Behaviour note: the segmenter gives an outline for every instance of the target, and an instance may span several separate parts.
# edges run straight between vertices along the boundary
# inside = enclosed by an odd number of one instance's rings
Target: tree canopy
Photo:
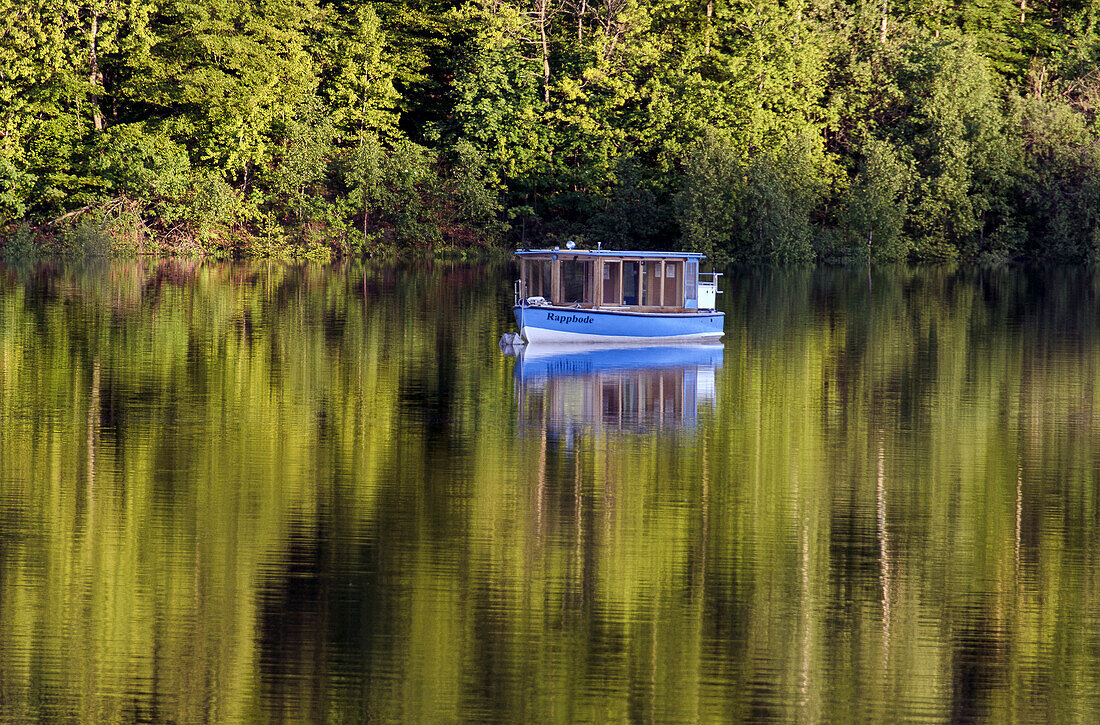
[[[66,0],[0,1],[0,236],[24,241],[0,246],[0,253],[72,250],[75,237],[106,240],[95,248],[149,253],[266,254],[353,254],[550,242],[569,238],[627,246],[691,247],[733,260],[786,263],[827,259],[1051,258],[1092,260],[1100,251],[1099,6],[1094,0],[875,0],[391,0],[362,4],[344,0],[97,0],[79,5]]]

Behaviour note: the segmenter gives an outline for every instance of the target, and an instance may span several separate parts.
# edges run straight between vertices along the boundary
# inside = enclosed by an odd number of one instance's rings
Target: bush
[[[37,257],[41,252],[41,244],[36,231],[28,224],[24,223],[17,227],[11,235],[5,239],[0,247],[0,256],[6,259],[12,260],[29,259]]]
[[[188,185],[190,162],[185,148],[154,127],[144,123],[111,126],[99,136],[88,165],[104,197],[113,198],[122,196],[152,204],[172,203],[182,197]]]

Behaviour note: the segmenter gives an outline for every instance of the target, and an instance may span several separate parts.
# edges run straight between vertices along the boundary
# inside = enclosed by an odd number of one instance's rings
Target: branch
[[[48,225],[54,225],[66,219],[89,211],[93,205],[89,205],[82,208],[65,214],[49,222]]]

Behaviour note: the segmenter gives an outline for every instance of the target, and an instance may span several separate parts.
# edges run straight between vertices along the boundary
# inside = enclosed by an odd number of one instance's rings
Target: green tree
[[[318,82],[307,46],[307,32],[318,15],[314,0],[251,0],[241,3],[224,0],[172,0],[161,9],[155,29],[160,40],[152,47],[139,87],[147,101],[171,112],[175,135],[186,138],[198,162],[218,167],[247,188],[255,175],[273,156],[275,125],[289,117],[312,95]]]
[[[635,246],[652,247],[660,240],[672,238],[669,228],[670,219],[675,213],[670,209],[668,194],[663,191],[641,160],[634,156],[622,156],[615,163],[615,178],[602,209],[592,218],[591,225],[593,235],[609,247],[628,248]],[[713,244],[707,245],[704,238],[687,239],[687,230],[683,230],[682,244],[691,244],[693,249],[713,249]],[[705,194],[705,176],[691,179],[695,193]],[[699,227],[693,227],[693,233],[705,236]],[[688,204],[690,200],[685,196],[682,203]],[[703,174],[703,169],[696,169],[695,173]],[[703,199],[697,199],[698,204],[706,203]]]
[[[849,233],[852,253],[874,261],[893,261],[905,258],[909,245],[903,231],[907,210],[907,197],[911,174],[909,166],[889,142],[869,136],[862,145],[858,170],[847,195],[846,224]]]
[[[362,213],[362,232],[365,240],[368,233],[368,226],[371,213],[379,210],[384,191],[384,174],[385,152],[376,134],[364,132],[361,136],[359,144],[348,154],[349,159],[344,174],[351,208]]]
[[[736,221],[731,247],[733,258],[745,261],[764,261],[772,263],[790,263],[811,261],[814,257],[813,236],[810,215],[822,195],[822,183],[816,174],[815,145],[807,136],[792,139],[776,150],[760,154],[748,163],[733,189],[736,206]]]
[[[319,99],[314,97],[303,102],[283,124],[284,136],[279,160],[275,167],[270,185],[273,191],[282,196],[294,211],[300,221],[305,218],[310,201],[319,198],[317,186],[327,175],[329,163],[333,148],[334,127]]]
[[[159,200],[174,201],[182,196],[189,182],[190,162],[185,147],[171,139],[162,129],[151,128],[145,123],[113,125],[96,138],[88,168],[97,178],[101,193],[107,197],[124,196],[147,203]]]
[[[896,110],[902,120],[894,130],[897,140],[912,150],[917,170],[908,224],[923,255],[942,256],[977,253],[983,240],[996,226],[989,214],[995,206],[995,197],[1006,190],[1014,150],[1005,133],[1005,117],[998,98],[998,87],[984,59],[975,50],[972,42],[956,37],[949,37],[909,46],[905,66],[901,68],[902,86],[912,105]]]
[[[336,132],[345,139],[354,141],[367,131],[388,140],[396,140],[398,119],[397,105],[399,97],[393,83],[395,69],[387,47],[387,38],[378,15],[372,5],[338,2],[324,6],[318,16],[318,24],[313,28],[311,44],[317,57],[320,81],[318,92]]]
[[[458,74],[454,82],[455,105],[448,137],[453,144],[464,138],[486,155],[489,171],[515,183],[533,173],[552,157],[547,127],[543,122],[544,106],[538,84],[538,66],[525,55],[528,46],[523,17],[509,4],[501,3],[494,8],[468,7],[460,17],[460,21],[478,29],[458,50]]]
[[[740,170],[732,143],[727,134],[708,128],[701,139],[690,147],[685,157],[682,186],[677,198],[679,222],[682,234],[682,245],[685,249],[710,255],[719,250],[726,251],[737,221],[736,209]]]
[[[405,247],[435,248],[441,240],[442,232],[439,223],[436,194],[438,187],[433,154],[429,149],[404,139],[395,145],[383,162],[383,179],[381,201],[382,212],[393,228],[395,240]]]
[[[1096,257],[1100,244],[1100,134],[1091,118],[1080,112],[1066,95],[1050,93],[1042,97],[1031,95],[1021,99],[1016,114],[1026,155],[1013,200],[1026,226],[1028,251],[1035,255],[1074,260]]]
[[[447,190],[455,205],[455,216],[457,220],[473,227],[483,229],[491,235],[499,231],[498,219],[501,209],[498,190],[487,167],[486,156],[467,140],[463,139],[455,145],[455,158]]]

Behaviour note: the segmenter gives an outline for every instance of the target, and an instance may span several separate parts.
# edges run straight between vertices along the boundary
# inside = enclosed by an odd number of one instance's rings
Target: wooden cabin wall
[[[609,305],[621,305],[621,287],[622,265],[621,261],[603,261],[601,272],[599,275],[602,281],[602,285],[600,304]]]
[[[683,263],[678,261],[666,261],[663,277],[664,278],[663,285],[664,290],[663,305],[669,307],[674,307],[678,308],[683,306],[682,294],[683,290]]]

